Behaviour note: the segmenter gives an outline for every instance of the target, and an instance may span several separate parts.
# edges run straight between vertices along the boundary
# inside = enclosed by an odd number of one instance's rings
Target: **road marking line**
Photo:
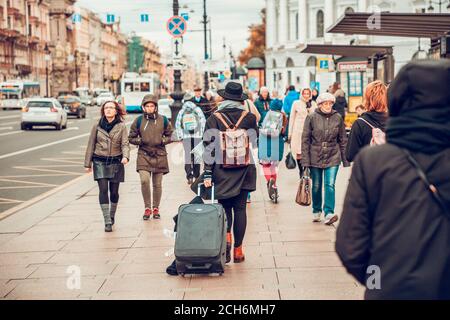
[[[56,159],[46,158],[42,158],[41,160],[53,162],[57,162],[68,163],[76,164],[78,166],[82,166],[84,163],[84,157],[83,159],[79,158],[76,158],[80,161],[70,161],[68,158],[67,160],[63,159]]]
[[[5,136],[15,134],[22,133],[25,131],[11,131],[13,132],[4,133],[0,134],[0,136]]]
[[[13,129],[13,127],[0,127],[0,130],[9,130]]]
[[[38,175],[20,175],[4,176],[0,176],[0,178],[7,178],[11,179],[18,178],[26,178],[43,177],[56,177],[63,176],[67,176],[70,174],[40,174],[42,175],[36,174]]]
[[[38,186],[56,186],[58,185],[44,183],[34,182],[19,180],[12,179],[8,179],[0,178],[0,181],[9,182],[20,183],[24,184],[28,184]]]
[[[38,202],[47,198],[58,192],[67,188],[70,186],[75,184],[90,175],[91,174],[84,174],[74,179],[63,184],[58,187],[48,191],[25,202],[5,211],[1,213],[0,214],[0,221],[17,212],[21,210],[31,206]]]
[[[24,201],[17,200],[4,198],[0,198],[0,202],[1,204],[14,203],[23,203]]]
[[[0,125],[9,125],[16,124],[20,124],[20,120],[19,122],[17,121],[13,121],[15,122],[10,122],[0,123]]]
[[[5,119],[21,118],[21,114],[19,115],[4,116],[0,117],[0,120]]]
[[[13,167],[16,169],[20,169],[34,171],[39,171],[53,173],[62,173],[67,175],[71,175],[75,176],[83,173],[70,172],[58,170],[43,169],[30,167]],[[81,167],[78,165],[71,165],[71,167]]]
[[[3,159],[11,157],[25,153],[45,148],[51,146],[55,145],[74,140],[86,137],[90,135],[90,131],[86,133],[69,138],[53,142],[38,146],[30,148],[15,152],[3,155],[0,155],[0,159]],[[133,122],[131,121],[124,123],[127,125],[131,124]],[[23,131],[18,131],[21,132]]]
[[[51,185],[47,186],[26,186],[10,187],[0,187],[0,190],[5,190],[18,189],[22,189],[39,188],[49,188],[56,187],[59,185]]]

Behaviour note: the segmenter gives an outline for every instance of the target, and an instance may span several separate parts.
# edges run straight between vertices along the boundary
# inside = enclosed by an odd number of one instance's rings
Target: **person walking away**
[[[288,117],[288,121],[290,122],[290,118],[292,106],[294,102],[300,99],[300,93],[295,90],[295,86],[291,85],[290,85],[285,96],[283,103],[283,110],[287,117]],[[285,136],[289,136],[289,126],[288,129]]]
[[[233,257],[235,263],[243,262],[245,258],[243,251],[243,241],[247,224],[246,201],[248,193],[256,190],[256,169],[250,148],[255,145],[258,129],[255,116],[245,110],[244,102],[249,97],[244,94],[241,84],[234,82],[229,82],[224,89],[218,90],[218,94],[224,98],[217,111],[207,120],[204,138],[205,149],[204,156],[204,179],[205,187],[210,187],[214,182],[216,193],[216,197],[224,208],[227,216],[227,262],[231,261],[231,248],[232,240],[231,229],[233,229],[234,237],[234,244]],[[236,143],[234,139],[228,140],[227,135],[241,136]],[[224,138],[227,143],[223,145],[220,140]],[[247,141],[241,141],[243,137]]]
[[[158,114],[158,105],[156,97],[150,94],[143,97],[142,105],[143,114],[134,120],[130,128],[129,141],[132,144],[138,146],[137,165],[136,169],[139,174],[141,183],[141,190],[145,206],[145,211],[143,217],[144,220],[148,220],[153,214],[153,219],[160,219],[160,213],[159,208],[162,195],[162,183],[163,175],[169,173],[169,167],[166,148],[166,145],[172,142],[171,136],[173,131],[171,124],[166,117]],[[151,181],[153,185],[153,198],[150,189]]]
[[[255,105],[260,115],[261,116],[259,121],[258,122],[258,126],[261,126],[262,122],[270,108],[271,96],[270,98],[269,90],[268,88],[263,86],[264,87],[261,87],[259,91],[257,100],[255,101]]]
[[[201,108],[189,101],[184,103],[182,108],[178,114],[175,127],[178,140],[182,140],[185,154],[185,166],[186,178],[190,186],[193,183],[194,179],[198,178],[200,174],[200,163],[195,163],[194,156],[191,152],[198,144],[202,142],[203,134],[205,128],[206,120]]]
[[[316,102],[317,99],[319,95],[319,91],[315,88],[313,89],[312,90],[312,101]]]
[[[247,99],[244,104],[245,108],[248,112],[250,112],[255,115],[257,123],[259,123],[261,116],[257,108],[254,103],[251,99]],[[247,91],[245,94],[249,95],[249,93]]]
[[[346,111],[348,107],[347,101],[345,97],[345,92],[341,89],[337,89],[335,93],[334,94],[336,98],[336,101],[334,105],[333,104],[333,109],[337,111],[340,114],[344,121],[345,121]]]
[[[296,158],[298,166],[300,178],[302,178],[304,172],[304,168],[301,164],[302,152],[302,135],[305,122],[307,115],[312,113],[317,107],[315,103],[311,101],[311,90],[308,88],[306,88],[301,91],[301,99],[294,102],[291,111],[291,116],[289,119],[288,142],[290,143],[291,153]]]
[[[206,119],[210,118],[209,117],[213,112],[215,106],[208,101],[202,94],[202,89],[199,87],[195,87],[194,90],[194,96],[190,101],[200,107],[204,114]]]
[[[103,214],[105,226],[105,232],[111,232],[114,224],[119,198],[119,184],[124,181],[124,166],[129,162],[130,154],[130,149],[128,139],[128,134],[124,119],[125,112],[116,101],[108,101],[103,104],[100,111],[101,115],[99,122],[95,123],[91,130],[86,150],[84,166],[89,173],[93,169],[94,181],[97,181],[99,189],[99,202]]]
[[[388,89],[388,101],[389,117],[386,133],[387,144],[362,149],[356,156],[345,199],[335,245],[336,251],[347,271],[366,287],[365,299],[390,300],[396,299],[419,300],[450,299],[450,102],[450,93],[448,86],[450,79],[450,60],[420,60],[409,63],[400,70]],[[374,265],[382,277],[373,281]]]
[[[380,135],[384,136],[384,134],[388,117],[387,110],[387,88],[381,81],[377,80],[369,84],[366,89],[364,99],[365,106],[364,107],[367,111],[353,123],[348,140],[348,143],[346,149],[346,157],[349,162],[352,162],[363,147],[368,145],[378,143],[374,140],[372,143],[373,135],[377,133],[377,129],[381,130]]]
[[[344,167],[349,167],[350,165],[345,156],[345,150],[347,138],[344,121],[342,118],[332,107],[335,102],[335,96],[329,93],[323,93],[317,99],[318,107],[315,111],[306,117],[302,137],[302,157],[301,162],[304,167],[309,168],[312,180],[312,196],[313,218],[313,222],[320,222],[322,212],[325,212],[325,225],[331,225],[337,221],[338,217],[335,211],[335,186],[336,178],[340,164],[343,163]],[[324,183],[325,191],[325,199],[323,209],[322,206],[322,182]]]
[[[283,159],[284,151],[284,137],[287,126],[287,117],[282,111],[283,102],[279,99],[271,101],[270,110],[262,124],[258,142],[258,157],[264,173],[267,182],[267,186],[269,197],[276,204],[279,196],[277,184],[277,173],[279,162]]]

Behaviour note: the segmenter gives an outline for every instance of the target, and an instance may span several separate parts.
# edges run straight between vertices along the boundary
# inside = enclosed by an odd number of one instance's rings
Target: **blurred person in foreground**
[[[345,200],[344,207],[337,233],[336,250],[347,271],[366,287],[365,299],[450,299],[450,93],[448,86],[450,82],[450,61],[445,59],[434,61],[425,60],[412,62],[403,67],[388,89],[389,118],[386,132],[387,144],[364,148],[356,157]],[[374,266],[378,273],[378,281],[374,276]]]

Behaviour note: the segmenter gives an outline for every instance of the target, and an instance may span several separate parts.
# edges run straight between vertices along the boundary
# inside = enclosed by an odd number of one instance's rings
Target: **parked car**
[[[28,100],[26,106],[22,108],[21,125],[21,129],[24,130],[32,129],[34,125],[35,126],[54,126],[56,130],[66,129],[68,120],[67,119],[67,113],[57,99],[51,98],[32,98]]]
[[[115,101],[115,99],[114,95],[110,92],[103,92],[105,93],[100,93],[96,100],[96,104],[99,106],[101,106],[104,102],[109,101]]]
[[[63,96],[59,96],[57,99],[69,116],[70,115],[74,115],[78,117],[76,118],[86,118],[86,106],[82,103],[80,98],[76,96],[72,95],[67,95]]]
[[[170,120],[171,120],[172,116],[172,112],[170,106],[174,101],[171,99],[159,99],[158,102],[158,113],[162,115],[163,115]]]

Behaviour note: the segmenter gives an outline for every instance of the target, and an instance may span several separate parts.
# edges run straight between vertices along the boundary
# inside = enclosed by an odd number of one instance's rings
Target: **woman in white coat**
[[[316,102],[311,100],[312,96],[311,89],[305,87],[301,92],[300,100],[295,101],[292,106],[289,122],[289,133],[288,140],[290,144],[292,155],[296,158],[299,170],[300,176],[301,178],[303,174],[303,168],[300,162],[301,158],[301,154],[302,134],[306,117],[317,108]]]

